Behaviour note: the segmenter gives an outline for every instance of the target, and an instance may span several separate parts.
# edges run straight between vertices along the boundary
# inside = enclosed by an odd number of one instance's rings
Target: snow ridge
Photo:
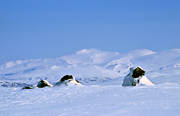
[[[52,59],[36,59],[24,60],[10,61],[0,65],[0,79],[8,81],[14,80],[20,82],[27,82],[31,81],[31,83],[35,83],[41,79],[47,79],[50,81],[56,81],[60,79],[63,75],[70,74],[82,80],[93,80],[93,78],[97,80],[116,79],[125,76],[128,72],[130,67],[135,66],[140,66],[144,68],[147,72],[149,78],[159,77],[161,76],[166,77],[169,75],[174,75],[176,76],[180,74],[179,72],[180,66],[179,67],[180,61],[180,54],[179,49],[175,49],[159,52],[155,52],[147,49],[137,50],[131,51],[126,54],[122,54],[118,52],[113,52],[105,51],[94,49],[85,49],[78,51],[73,54],[60,57]]]
[[[180,49],[164,50],[166,51],[156,52],[145,49],[131,51],[125,54],[94,49],[83,49],[72,54],[56,58],[46,59],[35,59],[11,61],[4,63],[0,65],[0,116],[34,116],[38,115],[49,116],[75,116],[73,115],[82,116],[133,116],[167,116],[171,115],[175,116],[179,116],[180,110],[180,66]],[[151,87],[149,86],[122,87],[122,81],[124,76],[129,72],[129,68],[133,66],[139,66],[146,70],[146,76],[156,85]],[[48,80],[52,84],[60,80],[61,77],[68,74],[73,75],[78,80],[83,83],[84,86],[63,86],[47,88],[37,88],[29,90],[22,90],[22,86],[32,86],[37,84],[42,79]]]

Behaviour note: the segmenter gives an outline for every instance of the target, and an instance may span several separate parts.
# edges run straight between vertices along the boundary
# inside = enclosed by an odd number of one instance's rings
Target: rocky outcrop
[[[137,86],[138,84],[145,85],[154,85],[145,75],[145,71],[141,68],[139,67],[133,68],[134,67],[130,68],[130,70],[129,74],[125,76],[123,82],[122,86]]]
[[[61,81],[59,81],[54,85],[57,86],[62,85],[63,84],[68,86],[69,85],[80,85],[82,84],[71,75],[66,75],[64,76],[59,80]]]

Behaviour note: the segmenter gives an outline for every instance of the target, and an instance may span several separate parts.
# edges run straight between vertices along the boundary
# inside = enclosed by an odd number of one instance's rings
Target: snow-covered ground
[[[170,116],[168,115],[179,116],[180,112],[180,49],[174,49],[158,52],[145,49],[131,51],[125,54],[122,54],[118,52],[111,52],[94,49],[83,49],[73,54],[52,59],[35,59],[11,61],[4,63],[0,65],[0,115],[5,116],[39,116],[37,115],[52,116],[119,116],[123,115],[130,116],[150,116],[154,115],[161,116],[159,115]],[[155,86],[147,86],[125,87],[121,86],[123,78],[128,72],[129,68],[133,66],[142,66],[146,71],[146,75],[151,81],[155,83]],[[22,87],[28,84],[33,85],[37,84],[39,80],[44,79],[48,80],[51,84],[57,82],[62,76],[67,74],[71,74],[83,83],[84,86],[53,87],[51,88],[38,88],[30,90],[21,90]]]

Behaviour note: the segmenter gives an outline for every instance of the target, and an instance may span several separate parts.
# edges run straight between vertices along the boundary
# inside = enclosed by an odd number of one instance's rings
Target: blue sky
[[[145,48],[157,51],[174,48],[179,48],[180,38],[180,0],[0,0],[0,60],[7,60],[24,59],[35,58],[43,58],[56,57],[72,53],[78,50],[86,48],[95,48],[103,50],[125,52],[136,49]]]

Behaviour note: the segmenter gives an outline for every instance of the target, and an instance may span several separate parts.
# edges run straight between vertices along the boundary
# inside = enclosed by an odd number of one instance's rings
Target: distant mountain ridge
[[[176,77],[180,75],[180,49],[174,49],[157,52],[151,50],[145,49],[136,50],[123,54],[116,52],[104,51],[96,49],[83,49],[72,54],[56,58],[42,59],[18,60],[14,61],[10,61],[0,65],[0,80],[4,80],[26,82],[30,81],[34,83],[41,79],[47,79],[50,81],[55,81],[60,79],[64,75],[69,74],[73,75],[77,78],[84,80],[93,79],[102,80],[107,79],[115,79],[120,78],[124,76],[128,73],[129,68],[133,66],[140,66],[146,70],[147,76],[151,79],[163,77],[167,77],[170,75]]]

